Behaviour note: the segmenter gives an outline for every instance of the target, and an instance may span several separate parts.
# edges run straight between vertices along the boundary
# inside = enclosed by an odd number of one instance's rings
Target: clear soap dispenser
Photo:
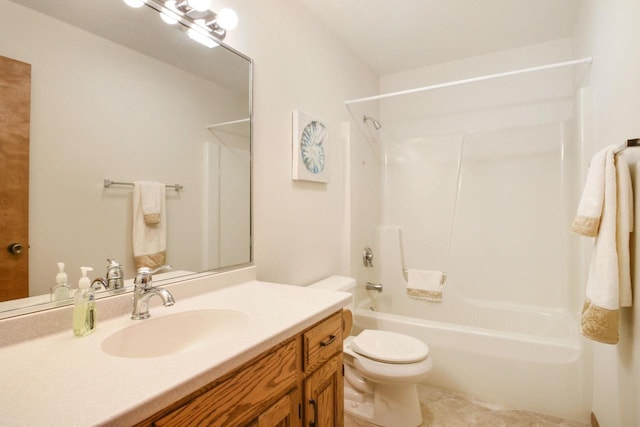
[[[92,332],[96,326],[96,309],[94,292],[90,285],[90,280],[87,276],[87,272],[92,271],[92,267],[81,267],[82,276],[78,283],[79,288],[74,295],[73,326],[73,331],[74,335],[80,337],[85,336]]]
[[[71,294],[71,288],[67,282],[67,275],[64,271],[65,264],[59,261],[57,264],[59,271],[56,277],[56,285],[52,286],[50,290],[50,301],[58,301],[70,298]]]

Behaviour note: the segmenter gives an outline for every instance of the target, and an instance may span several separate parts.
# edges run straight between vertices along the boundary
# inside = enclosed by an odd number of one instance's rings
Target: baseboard
[[[594,413],[592,411],[591,414],[591,418],[590,416],[591,426],[594,427],[600,427],[597,419]]]

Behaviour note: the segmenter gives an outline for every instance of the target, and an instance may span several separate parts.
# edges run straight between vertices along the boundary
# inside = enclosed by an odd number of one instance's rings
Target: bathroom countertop
[[[238,310],[250,316],[247,326],[235,336],[215,345],[205,343],[182,353],[156,358],[121,358],[106,354],[100,348],[103,340],[115,331],[142,321],[133,321],[126,315],[98,323],[97,328],[92,334],[81,338],[74,337],[71,330],[53,334],[0,348],[0,364],[2,371],[0,410],[3,425],[44,425],[51,426],[128,425],[142,420],[184,396],[196,390],[348,304],[352,296],[347,293],[261,282],[255,280],[226,287],[190,298],[177,299],[173,307],[151,307],[152,318],[190,310],[207,309],[221,309]],[[100,301],[98,301],[98,320],[100,315]]]

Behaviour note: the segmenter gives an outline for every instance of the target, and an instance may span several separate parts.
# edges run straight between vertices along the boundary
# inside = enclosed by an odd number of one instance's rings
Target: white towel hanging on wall
[[[572,228],[573,233],[595,238],[581,321],[581,334],[593,340],[609,344],[617,344],[619,337],[619,308],[631,305],[630,259],[629,252],[629,234],[633,227],[633,198],[628,165],[623,156],[615,154],[619,148],[613,145],[601,150],[595,154],[590,164],[584,190]]]

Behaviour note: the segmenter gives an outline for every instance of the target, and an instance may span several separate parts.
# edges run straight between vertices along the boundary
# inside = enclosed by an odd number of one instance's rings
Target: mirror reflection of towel
[[[139,181],[141,202],[145,224],[156,224],[160,223],[161,217],[161,209],[162,201],[165,196],[165,184],[151,181]]]
[[[133,241],[133,252],[137,268],[144,267],[154,268],[166,264],[166,229],[167,225],[166,214],[166,199],[165,195],[166,191],[164,184],[155,182],[135,182],[132,195],[133,217],[132,239]],[[144,201],[147,195],[145,190],[151,187],[150,198],[158,202],[157,215],[157,222],[148,222],[145,220]],[[149,203],[150,206],[155,203]]]

